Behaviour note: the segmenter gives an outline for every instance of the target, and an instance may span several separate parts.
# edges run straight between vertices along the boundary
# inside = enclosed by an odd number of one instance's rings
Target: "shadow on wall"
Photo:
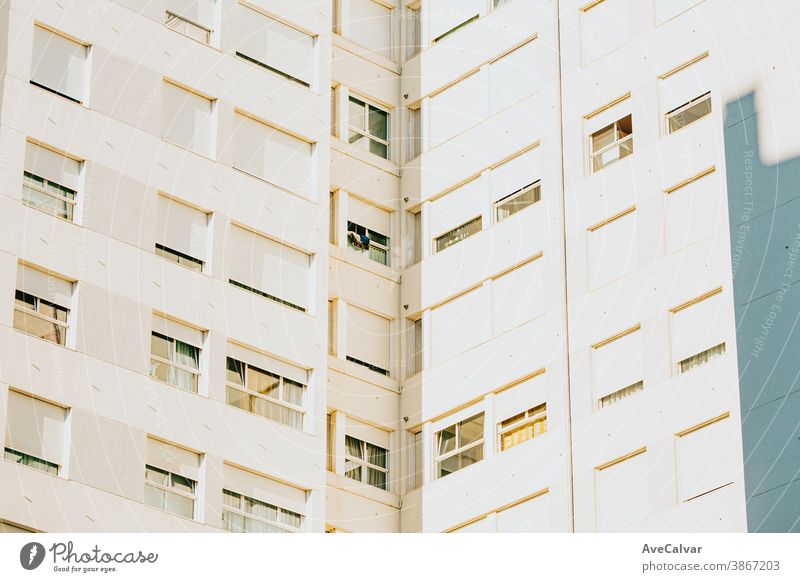
[[[754,93],[726,104],[724,127],[733,279],[737,335],[748,529],[753,532],[800,532],[800,158],[796,157],[771,165],[763,165],[758,144],[758,122]]]

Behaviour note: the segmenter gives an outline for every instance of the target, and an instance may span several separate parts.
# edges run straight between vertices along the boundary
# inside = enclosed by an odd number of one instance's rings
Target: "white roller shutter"
[[[30,142],[26,142],[25,171],[26,171],[75,191],[79,189],[80,180],[81,162],[69,157],[67,157],[47,148]]]
[[[347,316],[347,355],[362,361],[379,367],[383,369],[390,369],[390,320],[359,308],[348,304],[346,310]]]
[[[712,66],[711,59],[705,57],[669,76],[659,80],[659,96],[662,112],[667,113],[708,92],[715,76],[715,70]]]
[[[223,488],[252,498],[260,501],[276,505],[282,508],[304,515],[306,514],[306,491],[302,489],[233,466],[226,463],[223,469]]]
[[[312,144],[237,112],[235,117],[234,136],[234,166],[242,171],[269,182],[296,194],[308,197],[313,183],[312,166]]]
[[[357,43],[387,58],[391,58],[392,41],[391,28],[391,10],[385,6],[372,0],[350,0],[349,6],[350,16],[348,23],[349,27],[348,37]]]
[[[595,397],[598,399],[618,390],[625,388],[643,379],[642,360],[642,344],[641,331],[637,330],[602,346],[592,349],[592,363],[595,386]]]
[[[73,284],[54,275],[20,264],[18,264],[17,271],[17,289],[33,295],[67,309],[71,309]]]
[[[705,493],[733,481],[737,471],[737,460],[740,467],[741,461],[736,443],[737,435],[732,422],[721,420],[700,429],[678,437],[678,471],[680,500],[684,501]]]
[[[309,374],[308,370],[302,368],[252,350],[238,344],[232,343],[228,343],[228,355],[232,358],[265,371],[274,373],[307,386],[309,379]]]
[[[493,280],[492,291],[494,334],[501,334],[541,314],[544,308],[543,262],[539,260],[534,260],[509,272]]]
[[[41,85],[78,101],[82,102],[86,100],[87,76],[86,65],[87,47],[38,26],[34,26],[32,62],[31,80]]]
[[[195,481],[199,481],[200,475],[200,454],[176,446],[148,436],[145,462],[148,465],[186,477]]]
[[[314,59],[314,37],[256,11],[239,4],[236,18],[237,30],[238,51],[246,56],[287,74],[310,85],[313,79]]]
[[[459,187],[431,203],[429,216],[430,226],[430,233],[435,237],[451,230],[482,214],[485,196],[484,180],[477,178]]]
[[[8,394],[8,403],[5,446],[19,452],[28,454],[33,456],[56,464],[60,466],[64,464],[64,445],[66,409],[56,405],[10,390]]]
[[[532,40],[490,64],[489,70],[491,91],[490,96],[490,114],[495,113],[532,94],[538,89],[538,42]]]
[[[207,229],[208,215],[204,212],[164,196],[158,196],[158,205],[157,240],[166,247],[181,252],[198,259],[205,260],[207,248]]]
[[[209,30],[214,30],[216,4],[215,0],[166,0],[166,10],[196,24],[198,24]]]
[[[725,339],[721,323],[726,312],[724,308],[723,297],[720,293],[672,314],[673,355],[676,363],[687,358],[719,344]]]
[[[389,237],[390,233],[390,221],[391,213],[371,205],[351,196],[348,200],[348,220],[369,229]]]
[[[212,100],[168,82],[164,82],[162,92],[162,134],[165,139],[171,142],[206,156],[210,156],[213,150],[213,135]]]
[[[597,491],[596,495],[598,523],[596,528],[601,532],[610,532],[617,531],[642,519],[647,515],[649,508],[649,491],[646,453],[641,453],[633,457],[598,471],[596,478]]]
[[[347,416],[345,429],[346,435],[371,444],[378,446],[387,450],[389,449],[389,432],[378,428],[358,421]]]
[[[698,241],[716,232],[722,215],[724,197],[720,187],[719,177],[713,173],[671,192],[666,195],[666,212],[667,216],[666,233],[668,252],[672,252]]]
[[[168,318],[154,314],[152,315],[152,331],[156,332],[176,340],[186,343],[195,347],[202,348],[203,342],[204,332],[198,329],[187,326]]]

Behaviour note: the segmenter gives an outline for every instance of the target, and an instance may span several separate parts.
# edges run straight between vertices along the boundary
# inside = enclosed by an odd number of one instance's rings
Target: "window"
[[[435,246],[436,252],[442,251],[452,246],[481,231],[482,227],[482,217],[479,216],[435,238]]]
[[[631,385],[601,397],[598,402],[598,407],[603,408],[618,401],[626,398],[636,393],[641,392],[644,388],[644,384],[641,380]]]
[[[472,22],[478,20],[480,14],[476,14],[471,17],[447,31],[441,34],[432,40],[432,45],[440,42],[457,31],[466,26]]]
[[[19,264],[17,275],[17,288],[15,292],[15,298],[13,324],[15,329],[42,339],[61,345],[66,345],[68,336],[70,307],[72,294],[72,283],[50,274]]]
[[[31,83],[44,89],[78,103],[85,103],[88,92],[88,81],[87,66],[88,46],[79,43],[39,26],[34,26]]]
[[[313,146],[310,142],[273,127],[242,112],[236,110],[234,121],[233,150],[233,164],[236,169],[269,183],[288,192],[307,198],[311,195],[315,181],[315,171],[312,162]]]
[[[411,486],[412,490],[421,487],[423,484],[424,466],[423,451],[423,435],[421,430],[410,434],[410,438],[412,439],[413,455],[411,459],[411,465],[413,469],[411,476]]]
[[[295,512],[228,490],[223,489],[223,509],[222,516],[223,528],[233,533],[288,533],[300,530],[303,520],[303,516]]]
[[[680,372],[684,373],[692,369],[707,363],[724,354],[726,349],[726,345],[724,342],[720,344],[689,357],[680,361],[679,366]]]
[[[67,412],[66,408],[9,389],[7,411],[4,456],[6,460],[33,468],[52,475],[58,475],[65,458],[65,427]]]
[[[672,133],[702,118],[711,113],[711,97],[710,92],[708,92],[668,112],[666,116],[668,133]]]
[[[589,263],[589,281],[590,289],[595,289],[621,278],[637,269],[639,265],[638,232],[636,208],[632,207],[588,228],[587,239]]]
[[[144,504],[190,519],[194,518],[195,503],[199,478],[200,455],[199,454],[153,438],[147,438],[145,467]]]
[[[542,404],[511,417],[501,422],[498,426],[498,430],[500,438],[500,450],[504,451],[532,439],[545,433],[547,429],[547,421],[546,404]]]
[[[719,194],[720,183],[714,167],[710,167],[665,190],[666,230],[667,251],[671,253],[705,238],[717,232],[724,206]]]
[[[633,153],[633,140],[632,117],[630,114],[591,134],[591,160],[592,172],[596,172],[612,163],[622,159]]]
[[[421,209],[410,213],[409,227],[412,232],[409,238],[412,246],[411,251],[409,254],[410,260],[409,266],[415,264],[422,260],[423,245],[422,226],[422,214]]]
[[[423,370],[423,325],[421,317],[411,322],[409,331],[408,340],[409,357],[408,372],[409,376],[417,373]]]
[[[381,3],[373,0],[349,0],[349,17],[347,33],[348,37],[360,45],[390,59],[392,58],[392,10]]]
[[[410,59],[421,51],[422,43],[420,6],[417,5],[413,7],[409,6],[406,10],[407,20],[407,31],[408,41],[406,58]]]
[[[630,328],[614,335],[593,345],[591,351],[591,361],[594,383],[594,393],[601,408],[644,389],[643,380],[642,349],[643,344],[641,328],[638,324]]]
[[[305,312],[309,301],[310,283],[310,266],[311,258],[308,254],[246,229],[233,225],[228,238],[226,263],[228,270],[228,277],[231,284],[301,312]]]
[[[336,437],[334,413],[327,413],[326,418],[326,468],[328,472],[336,472]]]
[[[248,61],[305,87],[311,87],[314,75],[314,37],[239,3],[237,15],[237,37],[238,45],[236,55]]]
[[[193,39],[206,44],[211,44],[213,28],[215,23],[216,5],[215,0],[166,0],[165,26]]]
[[[688,501],[721,488],[733,482],[741,468],[742,451],[739,447],[742,438],[738,436],[738,428],[730,420],[730,413],[726,412],[714,418],[707,420],[676,434],[677,478],[679,501]]]
[[[200,355],[203,338],[203,332],[188,327],[168,319],[154,315],[151,341],[150,376],[161,381],[190,392],[197,393],[199,389],[200,371]]]
[[[436,433],[436,441],[437,451],[435,456],[436,478],[441,478],[469,466],[482,460],[484,452],[484,413],[480,413],[446,428]]]
[[[157,255],[197,271],[203,270],[207,244],[207,236],[208,214],[173,199],[158,195],[158,204],[157,241],[154,248]]]
[[[355,438],[348,435],[345,439],[346,454],[345,459],[345,476],[383,490],[388,490],[388,450]]]
[[[304,417],[305,385],[268,371],[263,370],[233,358],[227,357],[227,403],[233,406],[294,428],[302,430]]]
[[[522,210],[541,200],[541,194],[540,183],[538,180],[509,195],[495,203],[495,221],[500,222],[508,218]]]
[[[25,169],[23,176],[22,201],[25,205],[41,210],[52,215],[73,222],[82,165],[80,161],[60,154],[46,147],[26,141]]]
[[[332,0],[332,32],[336,34],[341,34],[341,0]]]
[[[597,521],[597,530],[601,532],[617,531],[646,517],[650,509],[648,479],[647,448],[642,448],[596,467],[595,480],[596,492],[595,496]]]
[[[348,248],[353,251],[366,256],[371,260],[384,265],[388,265],[389,238],[384,235],[369,229],[348,220],[347,228],[348,232]]]
[[[390,360],[390,327],[391,323],[389,319],[348,304],[346,309],[347,323],[346,335],[347,341],[346,359],[381,375],[389,376],[390,372],[388,368]]]
[[[412,160],[422,153],[422,109],[420,106],[408,109],[409,140],[408,145],[408,161]]]
[[[493,8],[498,8],[505,4],[506,4],[512,0],[493,0]]]
[[[349,97],[349,143],[354,145],[358,148],[386,159],[389,159],[389,113],[382,109],[354,97]]]
[[[165,80],[163,84],[162,97],[162,138],[174,144],[180,146],[207,157],[213,157],[215,151],[214,136],[215,132],[213,116],[213,109],[215,100],[179,86]]]

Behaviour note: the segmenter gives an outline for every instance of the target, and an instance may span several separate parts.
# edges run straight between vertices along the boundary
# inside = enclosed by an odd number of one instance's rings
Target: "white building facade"
[[[756,413],[773,402],[748,398],[739,377],[751,340],[738,323],[749,293],[732,251],[741,220],[738,126],[797,95],[770,70],[792,71],[791,50],[769,40],[770,24],[757,6],[729,1],[354,0],[314,1],[161,0],[145,4],[123,0],[104,3],[7,2],[0,10],[6,49],[0,127],[3,168],[0,319],[4,452],[0,525],[6,531],[568,532],[793,530],[799,521],[770,522],[770,509],[797,497],[790,473],[770,473],[749,456],[765,426],[743,423],[742,405]],[[792,138],[771,125],[756,134],[762,159],[795,157]],[[730,114],[747,94],[756,94],[754,113]],[[791,436],[781,433],[759,458],[772,456]],[[797,8],[765,8],[788,20]]]

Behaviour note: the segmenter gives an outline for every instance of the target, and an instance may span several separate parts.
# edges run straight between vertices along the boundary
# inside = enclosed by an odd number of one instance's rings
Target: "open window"
[[[596,172],[605,167],[624,158],[633,153],[633,136],[632,115],[629,114],[594,132],[590,135],[591,157],[591,166],[592,172]]]
[[[199,479],[201,454],[149,437],[147,441],[145,468],[144,503],[161,510],[190,519],[194,519]]]
[[[153,318],[151,338],[150,373],[151,377],[186,391],[198,393],[199,389],[201,370],[201,348],[203,344],[204,333],[196,328],[192,328],[170,319],[154,314]]]
[[[70,323],[70,312],[72,304],[73,283],[26,265],[18,264],[13,321],[14,328],[27,334],[61,345],[67,345]]]
[[[376,155],[385,159],[389,159],[389,112],[375,105],[366,102],[358,98],[351,96],[349,100],[349,135],[348,142],[358,148]]]
[[[57,476],[65,461],[65,444],[67,409],[52,403],[9,389],[8,398],[4,454],[6,460]]]
[[[436,450],[434,461],[437,479],[451,474],[476,463],[482,460],[484,456],[484,412],[477,414],[438,431],[435,436]]]
[[[42,145],[26,142],[25,168],[23,177],[22,202],[28,206],[69,221],[74,220],[83,162],[74,158],[66,156]]]
[[[504,451],[542,435],[547,432],[547,410],[546,403],[544,403],[519,413],[502,421],[497,427],[500,441],[500,450]]]

